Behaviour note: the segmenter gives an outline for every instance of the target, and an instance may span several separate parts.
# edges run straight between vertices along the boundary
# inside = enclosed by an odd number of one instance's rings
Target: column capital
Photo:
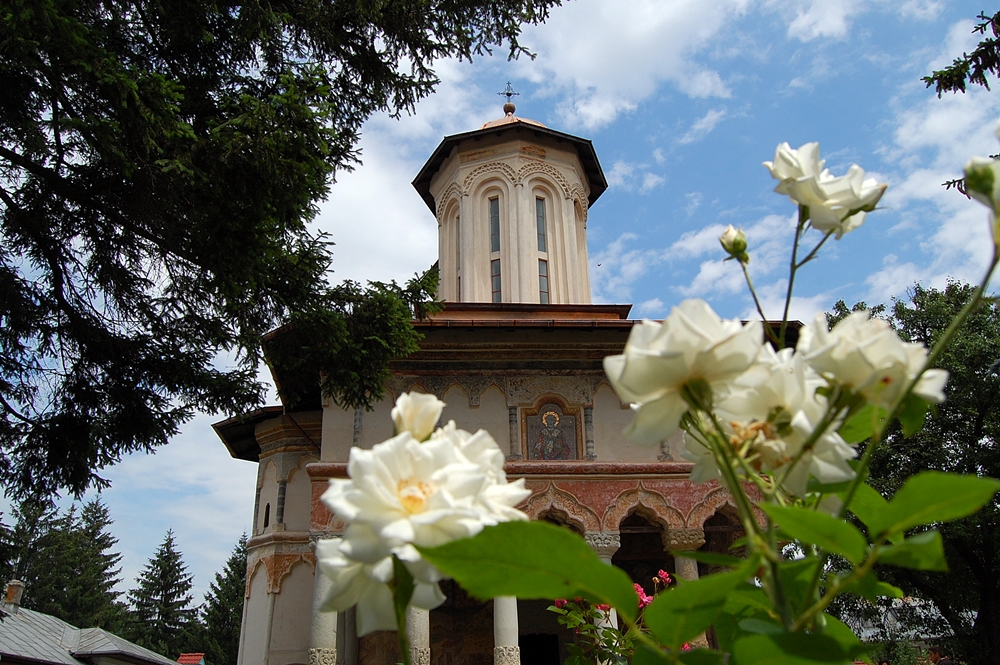
[[[609,563],[611,558],[617,551],[621,547],[620,532],[587,532],[584,537],[587,544],[603,559],[607,559]]]
[[[705,534],[703,529],[699,528],[670,528],[664,535],[665,544],[668,550],[674,551],[683,550],[696,550],[702,546],[705,542]]]

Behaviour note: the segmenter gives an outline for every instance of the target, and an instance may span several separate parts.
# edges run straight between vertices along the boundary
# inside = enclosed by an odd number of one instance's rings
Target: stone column
[[[359,645],[356,622],[356,608],[352,607],[338,614],[337,633],[338,640],[337,645],[338,665],[358,665]]]
[[[430,641],[429,610],[410,606],[407,611],[406,618],[406,628],[410,644],[411,665],[430,665]]]
[[[675,570],[678,577],[687,580],[693,581],[699,579],[698,563],[693,559],[681,556],[675,555],[674,559],[675,563]]]
[[[518,419],[518,410],[517,406],[509,406],[509,454],[507,457],[508,460],[515,461],[522,460],[520,436],[520,431]]]
[[[593,419],[593,408],[589,406],[584,407],[584,423],[585,445],[585,459],[590,461],[598,459],[595,453],[595,443]]]
[[[517,598],[509,596],[494,597],[494,665],[520,665],[520,652],[518,642],[519,633],[517,607]]]
[[[337,665],[337,632],[338,612],[321,612],[320,608],[328,593],[333,582],[317,569],[314,578],[314,589],[309,647],[309,665]]]
[[[601,561],[609,566],[612,565],[612,558],[621,545],[619,532],[589,532],[585,534],[585,539],[587,543],[595,552]],[[598,626],[605,627],[617,626],[617,615],[616,611],[613,607],[599,622]]]

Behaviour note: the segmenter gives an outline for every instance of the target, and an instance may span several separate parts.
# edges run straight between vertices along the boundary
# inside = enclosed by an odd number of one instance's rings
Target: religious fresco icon
[[[528,460],[566,460],[577,459],[577,416],[564,414],[560,405],[549,403],[541,406],[536,415],[528,415],[526,420]]]

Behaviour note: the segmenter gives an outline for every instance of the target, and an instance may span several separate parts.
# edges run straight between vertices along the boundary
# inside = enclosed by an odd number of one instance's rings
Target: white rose
[[[689,407],[681,394],[685,386],[706,382],[715,395],[726,392],[728,383],[752,364],[763,344],[763,333],[759,320],[744,324],[737,320],[721,320],[703,300],[687,300],[674,308],[662,324],[645,320],[634,326],[622,354],[604,358],[604,368],[614,389],[624,401],[632,402],[636,415],[625,434],[641,445],[656,445],[677,431],[680,419]]]
[[[376,445],[370,450],[352,448],[348,465],[349,480],[333,480],[321,499],[345,522],[366,524],[392,548],[407,543],[425,546],[435,546],[460,538],[476,535],[485,525],[474,505],[478,494],[488,481],[480,468],[463,457],[452,443],[442,438],[421,443],[406,431],[391,439]]]
[[[746,237],[742,229],[736,229],[730,223],[720,237],[720,242],[725,251],[732,257],[745,264],[749,262],[749,257],[746,252],[747,246],[747,242]]]
[[[768,473],[777,479],[784,477],[789,465],[803,451],[803,446],[826,414],[828,406],[825,398],[815,392],[826,383],[800,356],[788,348],[776,353],[766,346],[757,365],[734,383],[736,387],[718,404],[717,413],[724,426],[731,445],[759,472]],[[835,483],[853,478],[854,472],[847,461],[856,457],[856,451],[836,433],[836,422],[825,431],[789,472],[782,487],[795,495],[804,495],[810,475],[825,483]],[[691,437],[686,437],[685,458],[697,462],[691,478],[699,483],[720,476],[712,453]]]
[[[321,572],[332,581],[332,585],[321,607],[321,611],[342,611],[357,605],[357,634],[361,636],[379,630],[397,630],[392,594],[388,584],[394,576],[391,555],[381,541],[367,527],[352,525],[345,534],[344,539],[322,539],[317,542],[316,550],[317,564]],[[439,606],[446,600],[436,582],[428,583],[416,579],[411,605],[430,610]]]
[[[409,432],[417,441],[422,441],[428,438],[434,430],[440,417],[445,403],[434,396],[420,393],[403,393],[398,398],[391,414],[395,427],[396,433]]]
[[[809,143],[794,151],[784,142],[777,149],[774,162],[763,162],[773,177],[780,181],[774,191],[786,195],[798,204],[809,208],[810,223],[818,230],[825,232],[835,231],[837,239],[862,225],[866,212],[873,211],[887,186],[872,179],[864,179],[865,171],[859,165],[852,165],[845,176],[834,177],[829,170],[823,170],[824,161],[819,159],[819,143]]]
[[[861,394],[870,401],[882,405],[889,405],[897,398],[908,383],[917,377],[927,359],[927,352],[923,345],[903,342],[887,322],[877,318],[871,318],[868,311],[852,313],[828,331],[824,313],[817,314],[812,323],[801,329],[797,348],[811,366],[825,377]],[[929,369],[921,375],[914,388],[913,393],[934,404],[945,400],[943,391],[949,374],[942,369]]]
[[[966,184],[968,194],[988,207],[995,212],[997,208],[997,203],[1000,199],[1000,161],[984,157],[972,157],[964,168]]]

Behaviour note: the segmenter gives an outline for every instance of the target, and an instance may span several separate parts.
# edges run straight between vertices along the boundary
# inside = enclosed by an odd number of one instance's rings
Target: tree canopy
[[[357,165],[360,126],[375,112],[407,112],[439,82],[432,66],[440,58],[468,59],[502,44],[512,57],[524,52],[517,40],[522,24],[542,22],[558,0],[396,0],[392,2],[332,2],[317,0],[229,3],[212,0],[96,0],[9,0],[0,11],[0,334],[0,482],[15,493],[79,492],[104,483],[97,472],[126,453],[162,445],[194,411],[238,413],[260,404],[263,389],[256,379],[263,333],[281,325],[310,333],[310,344],[294,360],[324,373],[324,393],[345,406],[368,406],[381,395],[388,360],[415,350],[416,336],[408,322],[414,305],[428,298],[428,280],[412,282],[408,289],[389,284],[332,286],[327,280],[331,261],[330,240],[309,226],[337,171]]]
[[[927,469],[1000,478],[1000,328],[1000,306],[992,300],[971,314],[937,364],[950,372],[945,401],[929,415],[923,429],[908,438],[897,428],[890,433],[873,456],[869,483],[885,495],[893,495],[908,477]],[[951,634],[949,650],[970,663],[1000,665],[1000,507],[995,497],[980,511],[967,518],[939,526],[950,571],[946,573],[928,572],[890,566],[878,566],[878,578],[901,587],[908,596],[932,602],[940,614],[927,611],[928,605],[911,604],[909,608],[894,606],[894,614],[905,625],[934,634]],[[898,300],[888,309],[879,310],[905,339],[931,347],[972,294],[973,286],[952,281],[943,290],[915,286],[908,301]],[[866,616],[864,600],[846,612],[857,619]],[[833,319],[842,318],[848,310],[842,301],[835,307]],[[875,614],[875,624],[885,629],[884,616]]]
[[[203,627],[200,645],[206,654],[206,661],[211,665],[237,665],[242,617],[246,587],[247,559],[247,537],[244,533],[234,548],[222,571],[216,574],[200,610],[200,619]]]

